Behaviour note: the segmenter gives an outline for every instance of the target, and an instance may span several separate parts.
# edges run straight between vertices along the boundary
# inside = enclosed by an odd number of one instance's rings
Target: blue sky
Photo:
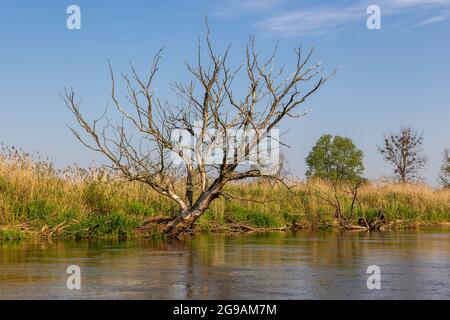
[[[424,150],[429,159],[424,175],[429,183],[435,184],[443,152],[450,144],[450,0],[332,1],[267,0],[181,1],[102,1],[98,0],[68,1],[17,1],[2,2],[0,9],[0,142],[47,155],[59,166],[76,162],[86,166],[94,159],[101,164],[100,156],[84,149],[69,133],[65,123],[74,124],[73,119],[58,94],[66,87],[72,87],[83,99],[83,110],[90,116],[100,115],[109,99],[110,87],[107,63],[108,58],[117,72],[127,71],[130,59],[139,70],[146,71],[154,53],[162,46],[166,47],[157,82],[158,95],[170,99],[169,82],[189,79],[183,61],[194,61],[197,35],[205,32],[203,17],[208,15],[214,42],[219,49],[233,42],[231,62],[238,65],[243,57],[243,49],[249,35],[255,35],[259,50],[269,51],[278,40],[280,60],[291,61],[293,45],[315,46],[315,61],[321,61],[328,72],[342,65],[338,73],[305,107],[315,110],[302,120],[288,120],[280,129],[286,132],[284,139],[292,147],[287,151],[290,167],[295,175],[302,177],[305,170],[304,159],[319,136],[328,133],[350,137],[365,153],[366,174],[370,179],[390,174],[390,168],[375,151],[384,131],[397,129],[400,125],[411,125],[425,132]],[[381,7],[382,30],[368,30],[366,26],[366,9],[371,3]],[[81,7],[82,30],[66,29],[66,8],[73,3]]]

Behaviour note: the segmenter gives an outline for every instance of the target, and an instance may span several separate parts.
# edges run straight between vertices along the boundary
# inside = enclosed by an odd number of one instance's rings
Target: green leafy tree
[[[316,196],[323,201],[334,208],[334,215],[341,225],[348,224],[353,217],[355,207],[358,203],[358,190],[364,180],[363,175],[364,168],[363,163],[363,152],[354,145],[351,139],[327,134],[320,137],[306,159],[308,169],[305,175],[309,178],[319,178],[327,182],[327,184],[331,189],[325,193],[320,190],[316,190]],[[350,195],[350,205],[346,214],[343,202],[345,201]]]
[[[308,169],[305,175],[309,178],[317,177],[329,181],[333,181],[337,182],[342,181],[354,181],[361,180],[364,171],[363,160],[363,152],[354,145],[351,139],[339,136],[334,137],[329,134],[321,136],[306,159]]]

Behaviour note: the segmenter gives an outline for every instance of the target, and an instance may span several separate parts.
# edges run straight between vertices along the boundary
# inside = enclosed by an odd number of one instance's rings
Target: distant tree
[[[447,148],[444,152],[442,162],[443,160],[443,162],[439,176],[439,181],[442,186],[446,187],[450,187],[450,150],[448,149]]]
[[[363,160],[363,152],[354,145],[351,139],[343,137],[326,134],[321,136],[306,159],[308,169],[305,175],[309,178],[315,177],[331,181],[343,181],[360,180],[364,171]]]
[[[325,192],[318,190],[315,191],[316,196],[327,204],[335,209],[334,215],[341,225],[348,224],[354,214],[355,205],[358,203],[358,190],[364,180],[363,175],[364,168],[363,163],[363,152],[354,145],[351,139],[327,134],[320,137],[306,159],[308,169],[305,175],[309,178],[319,178],[325,181],[327,185],[330,189]],[[350,196],[350,205],[349,212],[345,214],[345,207],[343,201]]]
[[[385,133],[384,138],[383,145],[378,147],[378,151],[383,157],[385,161],[391,163],[393,166],[395,175],[398,180],[404,183],[422,179],[420,178],[420,172],[426,164],[426,157],[422,153],[423,134],[410,127],[400,127],[400,133]]]

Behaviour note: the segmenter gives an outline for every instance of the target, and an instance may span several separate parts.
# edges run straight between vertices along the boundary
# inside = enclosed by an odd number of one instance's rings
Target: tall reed
[[[132,236],[150,217],[158,215],[170,215],[175,213],[177,208],[171,201],[142,183],[122,181],[115,173],[109,170],[92,166],[86,169],[75,165],[62,169],[57,169],[49,159],[42,158],[39,154],[28,154],[15,148],[1,145],[0,160],[0,238],[20,238],[25,234],[46,234],[52,236],[75,238]],[[202,230],[209,230],[214,226],[223,226],[235,224],[243,224],[254,227],[281,227],[295,223],[304,223],[313,229],[331,225],[333,221],[333,208],[316,194],[319,193],[328,194],[329,190],[325,183],[318,181],[311,183],[295,182],[296,186],[289,190],[284,187],[260,180],[229,185],[226,192],[233,197],[217,199],[198,223]],[[390,183],[370,183],[361,187],[358,198],[360,205],[353,220],[363,214],[369,217],[383,214],[388,221],[405,220],[417,223],[450,221],[450,189],[434,189],[426,185],[409,185]],[[349,210],[349,200],[344,196],[340,196],[345,210]]]

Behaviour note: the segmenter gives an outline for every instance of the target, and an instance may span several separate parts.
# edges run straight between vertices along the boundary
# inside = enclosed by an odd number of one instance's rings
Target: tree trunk
[[[164,230],[165,234],[171,238],[176,238],[190,228],[194,223],[194,222],[204,213],[198,210],[190,210],[183,212],[174,219],[167,224]]]
[[[214,199],[218,198],[220,194],[223,187],[222,181],[217,181],[210,190],[203,193],[192,207],[183,211],[173,220],[167,224],[164,230],[166,235],[172,238],[176,238],[183,233],[192,226],[197,219],[207,210],[210,204]]]

